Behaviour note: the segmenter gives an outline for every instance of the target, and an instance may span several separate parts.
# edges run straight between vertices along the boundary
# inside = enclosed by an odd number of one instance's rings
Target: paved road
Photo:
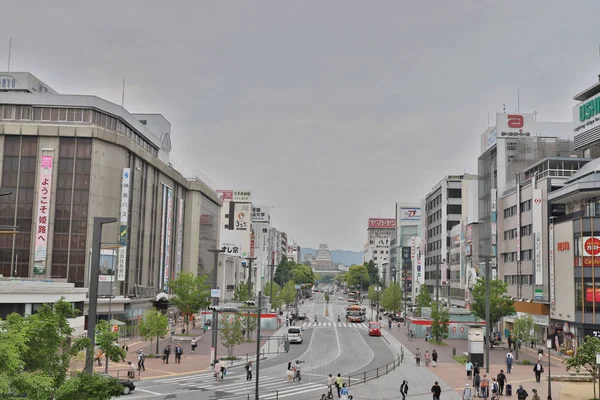
[[[331,304],[326,305],[323,294],[315,294],[315,301],[307,301],[299,310],[308,314],[310,321],[302,322],[297,325],[303,328],[303,343],[292,345],[289,353],[269,358],[260,364],[260,399],[284,399],[313,400],[326,392],[326,378],[329,373],[347,375],[375,368],[391,361],[395,354],[383,338],[369,337],[366,324],[351,324],[343,322],[347,303],[333,298]],[[254,398],[255,381],[246,381],[244,368],[230,368],[224,381],[216,381],[211,372],[169,377],[139,382],[138,387],[128,398],[151,399],[161,400],[166,399],[186,400],[191,399],[240,399]],[[287,362],[301,360],[302,381],[288,383],[286,376]],[[287,328],[283,327],[276,335],[282,334]],[[342,317],[342,322],[337,322],[337,315]],[[316,314],[318,323],[313,322]]]

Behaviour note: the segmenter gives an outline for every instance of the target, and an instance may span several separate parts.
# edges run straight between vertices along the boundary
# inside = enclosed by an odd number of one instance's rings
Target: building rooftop
[[[573,99],[577,101],[584,101],[590,98],[599,93],[600,93],[600,82],[599,82],[594,85],[575,95]],[[600,80],[600,75],[599,78]]]

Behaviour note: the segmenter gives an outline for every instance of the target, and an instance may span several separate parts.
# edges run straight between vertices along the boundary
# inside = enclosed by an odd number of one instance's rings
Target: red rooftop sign
[[[369,218],[369,229],[385,228],[389,228],[391,229],[396,228],[396,220],[392,218]]]

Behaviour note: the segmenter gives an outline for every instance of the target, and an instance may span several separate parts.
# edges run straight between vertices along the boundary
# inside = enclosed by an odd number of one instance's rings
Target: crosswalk
[[[159,384],[176,384],[183,388],[191,390],[214,391],[220,393],[218,399],[225,399],[229,398],[234,399],[240,396],[254,395],[255,391],[255,380],[247,381],[244,370],[235,371],[235,369],[226,373],[225,379],[217,381],[212,372],[162,379],[154,381]],[[260,400],[273,400],[318,391],[326,392],[328,386],[323,382],[288,382],[286,377],[282,376],[260,376]]]
[[[338,322],[316,322],[318,323],[310,322],[305,322],[300,325],[303,327],[330,327],[351,328],[364,329],[368,329],[367,323],[360,323]]]

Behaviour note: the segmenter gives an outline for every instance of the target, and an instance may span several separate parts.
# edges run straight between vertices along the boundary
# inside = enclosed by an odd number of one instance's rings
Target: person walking
[[[539,361],[534,365],[533,369],[535,376],[536,382],[539,383],[540,383],[541,375],[544,371],[543,367]]]
[[[214,365],[214,376],[216,380],[222,379],[221,378],[221,368],[220,361],[216,359],[215,358]]]
[[[163,363],[169,364],[169,357],[171,353],[171,347],[172,346],[168,345],[164,348],[163,353]]]
[[[424,357],[425,362],[425,366],[428,367],[429,367],[430,359],[430,355],[428,351],[426,350]]]
[[[434,384],[431,389],[431,393],[433,394],[433,400],[440,400],[441,391],[441,387],[439,385],[438,381],[435,381]]]
[[[480,382],[480,397],[487,399],[489,396],[489,390],[490,384],[486,374],[484,374]]]
[[[498,383],[499,389],[499,395],[503,395],[504,391],[505,384],[507,383],[507,379],[505,375],[503,370],[500,370],[500,371],[497,375],[496,379]]]
[[[248,381],[252,380],[252,360],[251,360],[245,365],[246,375],[246,380]]]
[[[513,358],[512,352],[508,352],[506,355],[506,357],[507,373],[509,373],[510,375],[511,372],[514,359]]]
[[[478,396],[476,397],[480,397],[480,384],[481,378],[479,373],[475,373],[473,379],[473,386],[475,393]]]
[[[288,383],[291,383],[293,379],[293,374],[291,362],[289,362],[288,365],[286,373],[287,375]]]
[[[541,400],[540,396],[538,394],[537,389],[532,389],[533,394],[532,399],[533,400]]]
[[[416,365],[419,366],[420,366],[421,353],[419,348],[417,348],[415,353],[415,357]]]
[[[145,356],[142,350],[141,349],[138,353],[138,370],[143,371],[145,371]]]
[[[327,384],[328,390],[327,399],[333,399],[333,387],[335,379],[334,378],[332,374],[330,373],[327,380]]]
[[[465,368],[468,380],[471,380],[472,378],[473,365],[471,361],[467,361],[465,364]]]
[[[343,380],[340,373],[338,373],[336,378],[335,381],[335,385],[337,389],[337,394],[339,399],[341,396],[341,389],[343,385]]]
[[[438,354],[436,350],[434,349],[431,354],[433,368],[434,366],[435,368],[438,360]]]
[[[526,400],[527,396],[528,398],[528,394],[527,392],[523,387],[522,385],[519,385],[519,389],[517,389],[516,393],[518,400]]]
[[[466,382],[465,387],[463,390],[462,396],[462,400],[471,400],[473,395],[472,392],[470,385],[467,383]]]
[[[193,337],[191,341],[191,352],[194,353],[195,353],[195,351],[197,347],[197,341],[195,337]]]
[[[181,363],[182,349],[182,347],[178,344],[176,344],[175,349],[175,362],[177,363]]]
[[[403,380],[403,382],[400,387],[400,392],[402,396],[402,400],[405,400],[408,393],[409,388],[408,385],[407,380]]]

